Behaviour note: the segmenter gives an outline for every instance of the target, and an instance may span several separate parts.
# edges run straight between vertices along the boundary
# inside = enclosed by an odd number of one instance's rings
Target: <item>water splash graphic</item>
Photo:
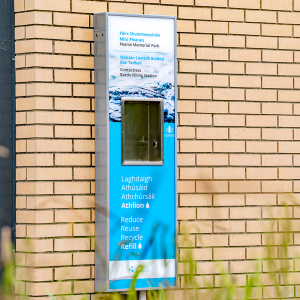
[[[175,89],[173,83],[164,83],[162,84],[158,83],[155,84],[148,84],[141,87],[137,86],[119,87],[111,87],[109,91],[109,111],[110,121],[115,122],[121,122],[121,97],[150,98],[164,98],[164,123],[174,123],[175,117]]]
[[[124,77],[120,76],[120,68],[126,68],[126,66],[120,66],[120,55],[110,55],[109,88],[109,116],[111,122],[121,122],[121,97],[148,98],[160,98],[164,99],[164,123],[175,123],[175,90],[174,57],[167,55],[161,55],[165,58],[164,62],[156,62],[150,61],[143,62],[143,67],[132,67],[137,71],[131,72],[131,76],[134,73],[142,76],[140,77]],[[149,78],[143,75],[146,74],[152,74],[157,75],[157,78]]]

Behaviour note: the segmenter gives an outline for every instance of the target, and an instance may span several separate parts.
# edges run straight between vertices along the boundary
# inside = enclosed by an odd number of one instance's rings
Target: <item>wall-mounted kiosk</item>
[[[176,189],[176,57],[176,18],[172,17],[107,13],[95,14],[95,53],[96,167],[96,252],[95,285],[96,291],[125,291],[130,288],[135,271],[142,265],[141,271],[136,282],[136,289],[141,290],[175,287],[177,274],[176,251],[177,194]]]

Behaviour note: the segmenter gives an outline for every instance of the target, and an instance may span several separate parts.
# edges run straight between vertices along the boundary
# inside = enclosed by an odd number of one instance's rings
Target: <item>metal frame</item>
[[[175,109],[174,136],[175,134],[174,143],[175,155],[174,168],[175,190],[175,261],[176,268],[175,271],[175,283],[174,287],[169,287],[172,289],[177,289],[178,287],[178,216],[177,208],[178,206],[177,169],[177,95],[178,97],[177,88],[177,21],[176,23],[177,18],[175,16],[153,15],[126,14],[120,13],[106,12],[104,13],[94,13],[96,22],[96,15],[103,15],[105,18],[105,27],[97,30],[95,22],[94,39],[95,40],[99,33],[103,34],[105,35],[106,51],[106,66],[105,64],[106,72],[106,85],[105,89],[106,95],[106,107],[107,137],[107,168],[106,172],[107,180],[107,212],[110,205],[110,170],[109,166],[110,156],[109,148],[110,150],[109,131],[109,54],[108,56],[109,37],[107,33],[108,29],[108,16],[113,16],[153,18],[168,19],[173,19],[174,23],[174,74],[175,96]],[[108,216],[107,218],[107,243],[108,251],[107,249],[106,272],[106,278],[109,279],[109,247],[110,243],[109,236],[110,221]],[[106,292],[120,292],[125,291],[122,289],[112,289],[106,288]],[[149,290],[143,288],[141,289],[137,288],[136,290],[140,291]],[[95,71],[95,82],[97,82],[96,78],[97,76]],[[95,101],[95,106],[97,109],[97,101]],[[97,167],[96,170],[97,173]]]
[[[124,150],[125,146],[124,144],[124,140],[122,137],[122,165],[126,166],[135,165],[145,166],[148,165],[163,165],[164,163],[164,129],[163,131],[164,123],[164,113],[163,98],[138,98],[128,97],[125,97],[121,98],[121,120],[123,120],[126,118],[123,118],[123,113],[125,113],[125,103],[126,101],[137,102],[160,102],[160,108],[161,114],[160,118],[161,122],[161,151],[162,155],[161,156],[162,160],[160,161],[125,161],[124,158]],[[123,136],[125,129],[125,123],[126,122],[122,121],[122,136]]]

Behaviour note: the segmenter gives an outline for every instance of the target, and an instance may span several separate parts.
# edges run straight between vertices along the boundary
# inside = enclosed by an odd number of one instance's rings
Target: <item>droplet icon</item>
[[[138,248],[141,249],[142,247],[141,243],[139,243]]]
[[[148,210],[150,206],[148,202],[147,202],[146,207]]]

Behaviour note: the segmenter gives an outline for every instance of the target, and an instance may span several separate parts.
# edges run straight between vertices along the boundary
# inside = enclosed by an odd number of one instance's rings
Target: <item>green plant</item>
[[[7,227],[3,227],[1,231],[1,258],[0,262],[1,266],[1,270],[0,291],[0,300],[6,300],[13,299],[14,297],[16,281],[15,274],[15,264],[13,254],[13,249],[11,239],[11,230]]]
[[[255,268],[246,275],[246,281],[244,286],[237,282],[235,274],[230,274],[223,266],[223,262],[219,261],[215,262],[216,273],[219,279],[218,284],[210,282],[205,276],[199,276],[203,279],[200,283],[196,272],[201,273],[196,268],[196,262],[193,256],[194,247],[189,242],[188,234],[182,234],[182,240],[186,247],[184,253],[180,256],[181,272],[181,289],[180,293],[183,293],[183,299],[194,300],[202,299],[209,300],[245,300],[267,298],[274,298],[279,299],[286,298],[290,298],[288,286],[293,277],[300,276],[290,267],[300,256],[298,253],[291,253],[292,237],[292,233],[296,230],[292,228],[293,220],[282,218],[274,218],[270,216],[273,223],[280,228],[280,232],[265,234],[264,252],[261,259],[251,260]],[[21,283],[16,280],[15,269],[15,265],[10,234],[10,229],[4,228],[1,235],[1,263],[0,300],[13,300],[15,291]],[[143,270],[143,266],[140,266],[135,272],[130,289],[126,295],[117,293],[104,293],[96,295],[98,299],[121,300],[138,300],[138,293],[135,287],[136,281]],[[169,300],[174,298],[176,291],[159,289],[147,291],[147,300]],[[63,296],[57,297],[54,295],[49,295],[51,300],[64,300]],[[200,228],[193,228],[194,232],[200,233]],[[82,300],[86,299],[86,295],[82,295]],[[201,234],[199,240],[201,243]]]

